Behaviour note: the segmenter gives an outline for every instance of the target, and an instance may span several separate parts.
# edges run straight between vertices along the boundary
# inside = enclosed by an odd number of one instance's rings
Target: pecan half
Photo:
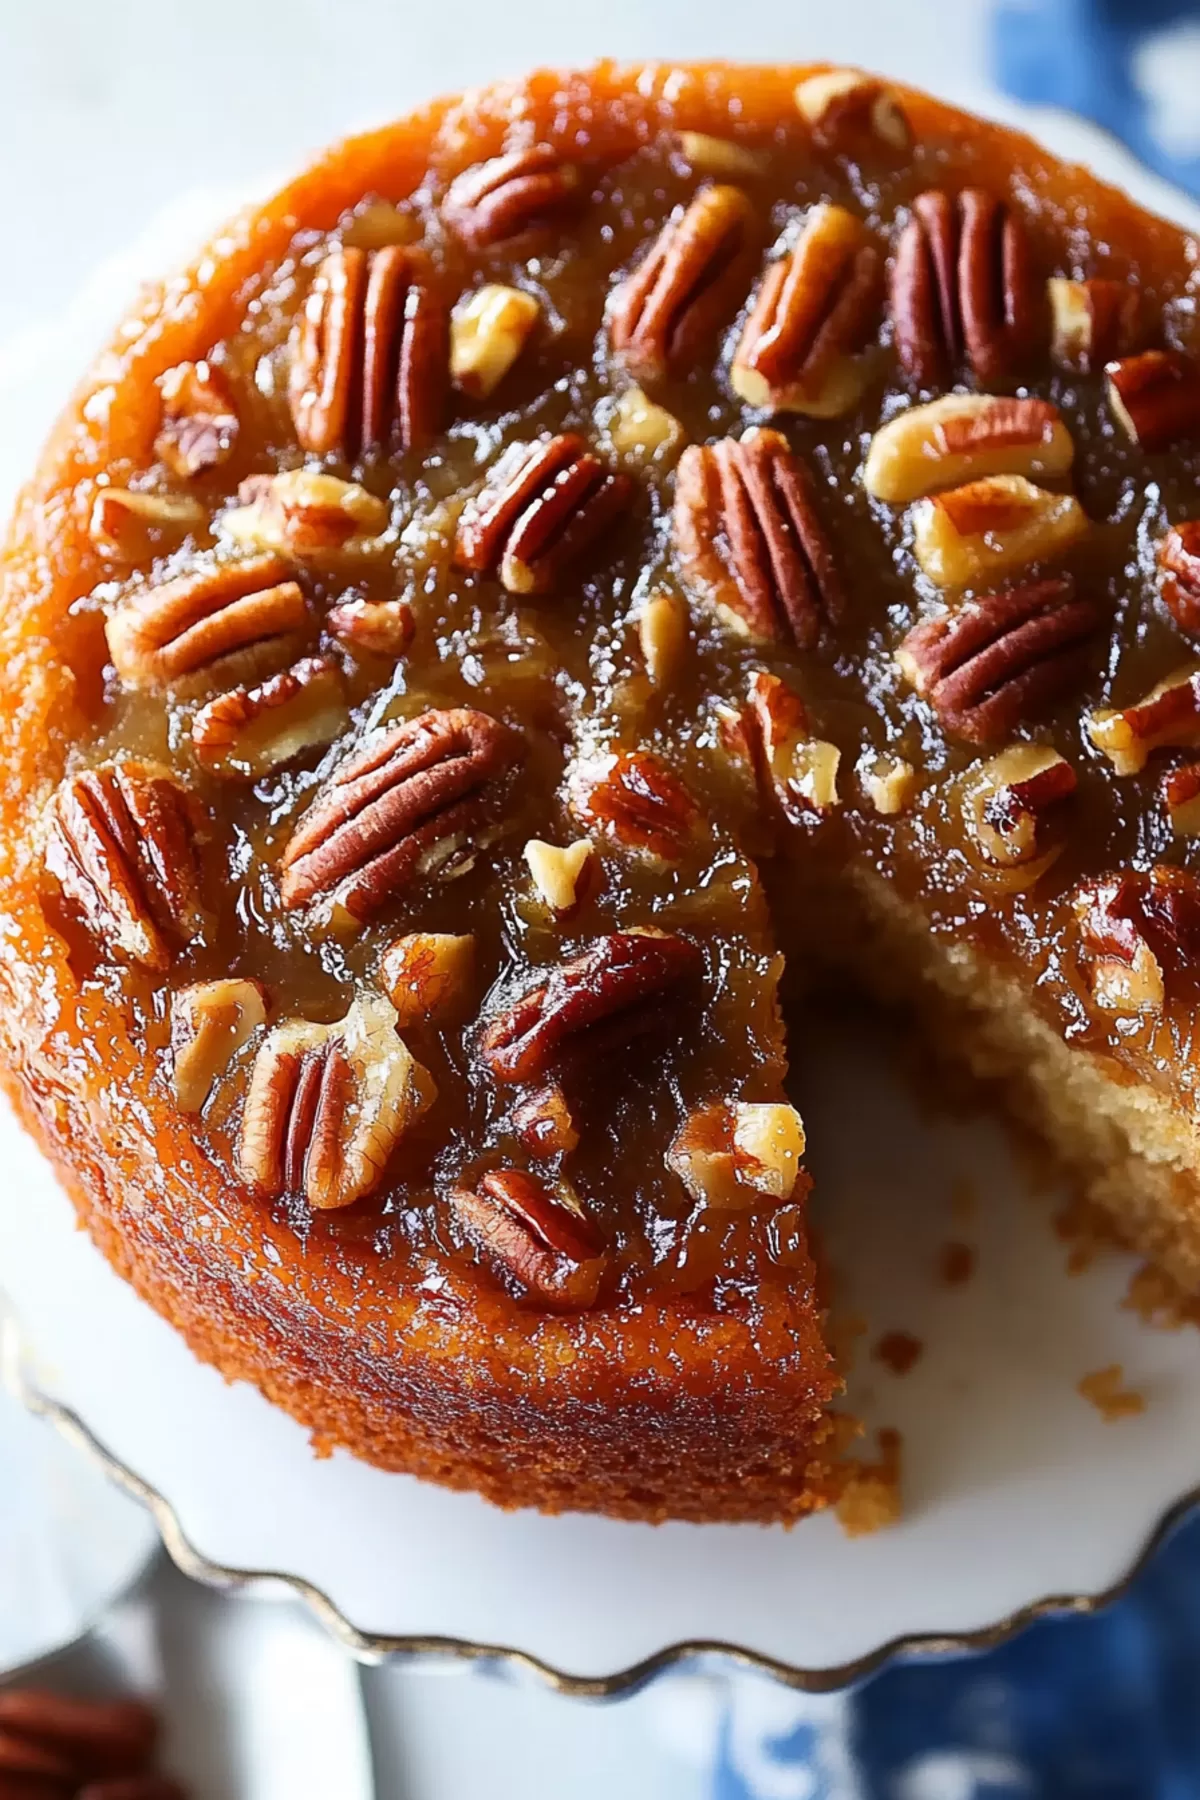
[[[1181,629],[1195,636],[1200,636],[1200,520],[1181,522],[1168,530],[1159,548],[1158,556],[1162,597],[1166,606]]]
[[[869,371],[861,353],[874,334],[882,285],[882,260],[863,223],[841,207],[822,203],[811,208],[796,246],[769,266],[733,357],[729,379],[735,392],[751,406],[824,418],[836,417],[850,410],[861,396]]]
[[[217,1079],[266,1019],[265,993],[260,983],[235,977],[191,984],[176,993],[171,1000],[172,1079],[176,1098],[183,1111],[201,1111]]]
[[[327,745],[349,727],[349,712],[341,673],[331,657],[308,657],[256,687],[239,686],[209,701],[195,716],[191,730],[193,748],[200,763],[211,773],[254,781],[314,747]]]
[[[720,184],[703,187],[685,209],[677,209],[640,265],[612,291],[608,311],[609,336],[614,355],[640,382],[662,381],[673,369],[686,372],[707,347],[721,325],[736,309],[750,281],[756,245],[753,205],[737,187]]]
[[[1188,747],[1200,742],[1200,671],[1193,662],[1174,671],[1135,704],[1122,709],[1101,709],[1089,715],[1085,722],[1091,741],[1109,757],[1117,776],[1140,773],[1154,750],[1166,747]]]
[[[874,140],[900,152],[908,149],[912,140],[911,130],[897,94],[882,82],[855,69],[832,69],[806,78],[794,90],[795,105],[811,129],[813,141],[822,149],[851,150]]]
[[[395,1007],[399,1026],[450,1019],[461,1014],[475,975],[476,947],[474,936],[442,933],[411,933],[394,940],[385,951],[380,965],[379,982]]]
[[[981,383],[988,384],[1018,376],[1035,346],[1039,324],[1038,299],[1024,227],[1018,213],[981,189],[969,188],[954,197],[941,190],[926,191],[913,201],[911,218],[899,236],[891,275],[891,304],[897,353],[907,375],[920,388],[945,387],[963,360]]]
[[[841,754],[836,745],[813,736],[806,710],[799,696],[776,675],[760,670],[750,676],[748,730],[759,784],[772,791],[786,816],[799,823],[807,814],[828,812],[840,804],[837,782]]]
[[[1047,284],[1051,321],[1051,352],[1056,362],[1087,373],[1135,350],[1143,336],[1144,306],[1140,289],[1132,283],[1108,279],[1071,280],[1053,277]]]
[[[166,371],[157,381],[161,398],[161,423],[154,445],[155,453],[178,479],[190,479],[224,463],[232,452],[240,424],[228,382],[220,370],[205,360],[182,363]]]
[[[479,1047],[484,1062],[497,1082],[516,1083],[542,1078],[587,1035],[609,1025],[632,1036],[650,1022],[664,996],[701,972],[703,959],[698,946],[681,937],[660,933],[621,932],[595,939],[581,955],[539,973],[518,1000],[492,1017],[480,1032]]]
[[[300,447],[317,455],[342,454],[352,459],[393,445],[403,451],[425,446],[443,423],[449,359],[448,311],[435,283],[431,263],[422,249],[394,244],[372,251],[346,246],[333,251],[322,261],[293,332],[290,348],[289,401]]]
[[[1088,532],[1088,518],[1074,495],[1049,492],[1019,475],[991,475],[919,501],[913,510],[913,554],[924,573],[941,587],[979,586],[1000,579],[1018,569],[1061,556]]]
[[[386,732],[383,737],[347,758],[327,781],[292,836],[282,859],[281,898],[288,909],[329,894],[358,923],[367,920],[397,891],[482,827],[485,803],[482,790],[514,761],[520,748],[511,733],[489,715],[468,708],[429,711]]]
[[[123,599],[106,623],[108,647],[116,672],[125,685],[133,687],[165,686],[229,654],[302,629],[308,621],[303,590],[289,578],[288,564],[276,555],[264,555],[236,561],[215,563],[162,583],[134,590]]]
[[[1161,1012],[1168,978],[1194,977],[1200,958],[1200,882],[1190,871],[1159,864],[1148,871],[1126,871],[1084,884],[1075,892],[1074,907],[1080,930],[1080,950],[1094,1001],[1102,1010],[1129,1015]]]
[[[331,1026],[293,1019],[269,1032],[257,1055],[246,1096],[238,1152],[239,1170],[250,1187],[272,1198],[302,1194],[313,1209],[326,1210],[348,1206],[378,1186],[397,1142],[430,1105],[437,1093],[431,1076],[413,1057],[396,1032],[396,1010],[380,995],[358,997],[343,1020]]]
[[[198,839],[205,823],[202,808],[168,768],[156,763],[132,761],[104,764],[65,778],[50,806],[44,861],[70,906],[79,911],[90,932],[108,952],[158,971],[169,967],[175,950],[203,936],[209,918],[203,903]]]
[[[1021,723],[1039,715],[1086,678],[1090,640],[1101,627],[1100,611],[1090,598],[1077,596],[1068,576],[1018,585],[983,597],[913,627],[896,653],[901,671],[918,693],[932,704],[947,733],[975,744],[1009,737]]]
[[[563,434],[529,443],[513,442],[495,463],[482,490],[463,509],[456,534],[454,556],[457,567],[476,573],[496,572],[505,588],[514,593],[546,593],[556,586],[568,565],[627,507],[634,488],[629,476],[610,472],[576,434]]]
[[[298,559],[333,554],[375,551],[388,524],[388,504],[359,485],[319,471],[298,468],[271,476],[251,475],[239,486],[237,506],[220,515],[216,525],[222,536],[248,550],[273,551]]]
[[[506,1168],[485,1171],[475,1189],[457,1188],[450,1193],[451,1203],[469,1238],[492,1264],[545,1304],[579,1310],[595,1302],[604,1265],[603,1247],[595,1229],[567,1184],[561,1181],[552,1185],[542,1178],[517,1169]]]
[[[1067,475],[1074,458],[1074,443],[1054,404],[1034,398],[1015,398],[978,394],[950,394],[928,403],[908,408],[879,428],[873,436],[863,470],[863,482],[871,496],[893,505],[902,505],[942,489],[996,475],[1018,475],[1035,481]]]
[[[1063,803],[1075,793],[1078,781],[1073,767],[1052,747],[1019,742],[968,771],[963,783],[962,812],[968,836],[984,866],[1010,872],[1018,870],[1022,889],[1032,886],[1059,855],[1065,843],[1061,832]]]
[[[572,816],[583,825],[602,828],[620,843],[668,861],[679,859],[695,829],[700,814],[696,800],[676,775],[653,751],[607,752],[585,758],[574,766],[568,781],[568,803]]]
[[[411,606],[404,600],[371,600],[357,596],[334,605],[326,616],[326,626],[333,635],[353,649],[399,658],[405,654],[415,633],[415,622]]]
[[[482,250],[536,228],[547,227],[575,207],[581,198],[581,172],[577,165],[561,159],[558,152],[548,145],[534,145],[497,156],[458,175],[450,185],[441,212],[452,230],[470,249]]]
[[[791,638],[801,650],[813,649],[824,626],[838,627],[845,614],[844,590],[817,510],[814,484],[779,432],[755,429],[742,438],[686,449],[677,474],[673,521],[675,544],[684,581],[728,623],[745,635],[769,642]]]
[[[1149,452],[1163,449],[1180,440],[1194,439],[1200,432],[1200,363],[1178,351],[1148,350],[1134,356],[1109,363],[1105,369],[1109,398],[1114,414],[1133,442]]]
[[[0,1730],[7,1747],[28,1746],[62,1760],[72,1793],[84,1782],[139,1776],[152,1756],[158,1736],[158,1720],[152,1708],[137,1700],[104,1701],[81,1699],[31,1687],[0,1691]],[[37,1784],[36,1793],[52,1800],[63,1791],[53,1782],[47,1789]],[[18,1773],[10,1759],[5,1772]]]

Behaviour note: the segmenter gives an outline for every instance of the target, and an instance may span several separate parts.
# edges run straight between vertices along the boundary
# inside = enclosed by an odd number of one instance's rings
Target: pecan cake
[[[851,70],[609,67],[486,90],[341,146],[140,304],[65,414],[18,509],[4,560],[0,889],[3,1077],[105,1255],[226,1376],[252,1381],[332,1448],[510,1503],[651,1519],[790,1520],[838,1490],[837,1375],[805,1220],[804,1127],[785,1090],[784,962],[913,1002],[933,1042],[997,1081],[1126,1236],[1190,1290],[1200,1289],[1200,1148],[1195,1127],[1200,824],[1200,353],[1194,242],[1020,137]]]

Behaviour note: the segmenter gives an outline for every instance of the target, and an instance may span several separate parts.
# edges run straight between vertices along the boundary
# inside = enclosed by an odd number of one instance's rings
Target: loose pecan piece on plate
[[[609,471],[580,437],[570,433],[510,445],[493,466],[481,491],[467,503],[459,520],[454,555],[458,567],[476,573],[496,572],[509,592],[541,594],[554,588],[571,562],[626,509],[634,489],[630,477]]]
[[[611,934],[594,940],[582,954],[539,973],[514,1003],[493,1014],[480,1032],[479,1045],[484,1063],[498,1083],[516,1083],[543,1078],[567,1053],[595,1043],[596,1030],[614,1027],[617,1035],[637,1035],[656,1019],[664,996],[701,972],[702,956],[698,947],[687,939],[663,933],[630,931]]]
[[[580,202],[582,184],[580,168],[547,145],[535,145],[496,156],[459,174],[450,185],[442,206],[442,215],[458,237],[471,249],[480,250],[557,221]]]
[[[1023,224],[1016,210],[980,189],[967,188],[955,197],[941,190],[929,190],[914,199],[911,217],[899,236],[891,274],[891,304],[897,352],[902,366],[918,388],[946,386],[963,360],[982,384],[1018,377],[1036,346],[1039,329],[1039,299]]]
[[[321,263],[295,327],[290,344],[289,402],[300,447],[317,455],[342,454],[350,459],[394,445],[403,451],[427,445],[442,424],[448,380],[449,314],[426,253],[418,247],[391,245],[372,251],[346,245],[330,252]]]
[[[303,629],[308,619],[305,597],[284,559],[272,553],[234,561],[216,562],[158,584],[135,589],[122,600],[106,623],[109,652],[121,682],[130,687],[160,687],[184,677],[227,655]]]
[[[824,626],[837,627],[845,613],[844,590],[817,510],[814,483],[778,431],[754,429],[739,441],[725,439],[711,445],[688,447],[681,459],[677,476],[673,521],[675,545],[685,584],[740,633],[768,642],[791,638],[801,650],[814,648]]]
[[[750,405],[775,411],[791,411],[819,418],[836,417],[850,410],[860,398],[869,372],[861,353],[875,333],[882,282],[882,260],[863,223],[841,207],[822,203],[811,208],[796,247],[769,265],[732,360],[730,379],[735,392]]]
[[[474,1187],[451,1190],[450,1202],[469,1239],[492,1265],[545,1305],[581,1310],[595,1301],[604,1264],[604,1251],[598,1233],[569,1186],[563,1181],[552,1182],[516,1168],[486,1170]]]
[[[739,188],[722,184],[704,187],[668,221],[646,257],[630,275],[613,290],[608,307],[609,336],[614,355],[639,381],[655,383],[674,371],[686,374],[709,344],[719,328],[736,310],[751,280],[757,238],[751,202]]]
[[[568,803],[573,817],[586,826],[601,827],[622,844],[666,860],[679,858],[699,819],[699,808],[693,796],[659,756],[647,750],[603,752],[583,759],[574,767],[568,781]]]
[[[400,1138],[430,1106],[436,1092],[432,1077],[413,1057],[397,1033],[395,1008],[380,995],[358,997],[343,1020],[331,1026],[293,1019],[271,1030],[257,1054],[246,1097],[237,1160],[243,1178],[257,1191],[272,1198],[302,1194],[315,1210],[347,1207],[377,1186]]]
[[[349,713],[341,671],[330,657],[310,657],[254,687],[239,686],[211,700],[199,710],[192,723],[191,736],[197,758],[206,769],[221,776],[256,780],[314,747],[329,744],[349,726]]]
[[[78,910],[91,933],[108,952],[158,971],[168,968],[177,949],[203,936],[209,916],[203,903],[199,840],[204,828],[204,813],[194,797],[163,764],[131,761],[101,765],[65,778],[50,805],[44,860],[70,907]]]
[[[484,830],[489,811],[484,789],[516,760],[520,746],[514,735],[489,715],[470,709],[431,710],[384,733],[377,741],[352,754],[335,770],[294,832],[282,859],[281,898],[289,909],[328,895],[359,924],[371,917],[392,895],[422,873],[448,873],[462,851],[473,860],[473,841]]]
[[[154,447],[157,456],[177,478],[190,479],[225,462],[234,448],[239,422],[229,383],[219,368],[203,360],[182,363],[166,371],[157,381],[161,398],[161,423]]]
[[[932,704],[947,732],[968,742],[985,743],[1009,736],[1020,724],[1040,714],[1086,678],[1092,640],[1102,623],[1099,609],[1089,597],[1077,595],[1072,581],[1066,576],[1012,586],[920,623],[907,634],[896,655],[901,671],[918,693]]]

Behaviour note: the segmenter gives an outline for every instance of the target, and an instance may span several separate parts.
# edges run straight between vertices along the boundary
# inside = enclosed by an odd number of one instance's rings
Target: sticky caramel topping
[[[1161,543],[1186,520],[1200,466],[1182,375],[1168,396],[1090,360],[1084,373],[1053,358],[1050,281],[1134,283],[1175,375],[1199,349],[1182,238],[1160,229],[1088,249],[1065,177],[1040,162],[1034,183],[968,138],[865,129],[866,113],[801,108],[736,132],[714,175],[672,130],[621,148],[506,146],[507,162],[443,148],[415,192],[365,196],[332,232],[305,232],[241,299],[241,325],[172,382],[148,462],[111,470],[113,488],[181,504],[137,509],[138,535],[97,540],[104,576],[78,610],[106,627],[113,662],[80,767],[153,766],[195,798],[207,909],[195,930],[154,929],[153,957],[130,955],[93,892],[169,893],[172,873],[110,828],[59,820],[45,903],[81,971],[117,981],[137,1041],[170,1072],[161,991],[253,980],[267,1020],[216,1077],[194,1130],[231,1179],[271,1162],[256,1203],[368,1254],[475,1260],[529,1304],[579,1307],[659,1291],[718,1293],[735,1247],[749,1270],[770,1259],[769,1218],[793,1193],[744,1183],[745,1205],[707,1205],[671,1150],[703,1121],[784,1103],[777,934],[790,954],[828,951],[767,898],[862,857],[945,933],[1037,978],[1037,1004],[1063,1032],[1158,1080],[1168,1051],[1190,1092],[1194,982],[1185,958],[1168,962],[1163,1007],[1119,1014],[1097,1003],[1078,895],[1088,882],[1198,856],[1162,801],[1163,773],[1195,753],[1188,735],[1118,781],[1085,721],[1132,707],[1188,659],[1185,609],[1162,602]],[[963,806],[963,782],[981,758],[1029,741],[1070,763],[1078,781],[1053,854],[1028,882],[999,886],[980,865],[978,832],[1010,828]],[[846,224],[864,295],[828,353],[854,365],[833,406],[795,405],[837,282],[804,248],[830,216]],[[234,768],[214,768],[212,721],[262,710],[286,673],[316,667],[337,701]],[[450,1007],[414,1003],[396,946],[466,944]],[[486,293],[519,310],[521,333],[470,380],[465,328]],[[528,846],[572,847],[580,872],[559,905]],[[1009,398],[925,415],[921,433],[895,421],[955,390]],[[853,770],[905,770],[902,799],[873,797]],[[399,1105],[395,1031],[421,1103]],[[731,375],[740,347],[768,372],[757,384]],[[786,285],[786,319],[761,296]],[[787,694],[787,730],[764,702]]]

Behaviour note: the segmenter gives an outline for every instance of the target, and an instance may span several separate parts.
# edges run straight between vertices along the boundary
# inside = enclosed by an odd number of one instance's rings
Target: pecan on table
[[[274,553],[231,561],[214,563],[163,582],[134,590],[122,600],[105,625],[108,645],[116,672],[125,685],[133,687],[165,686],[229,654],[299,631],[308,623],[304,592],[290,577],[290,564]]]
[[[733,357],[729,378],[736,394],[753,406],[823,418],[840,416],[857,404],[867,380],[867,366],[861,354],[874,334],[882,285],[881,256],[861,221],[841,207],[823,203],[811,208],[796,247],[769,266]]]
[[[198,802],[167,767],[156,763],[129,761],[101,765],[65,778],[51,802],[44,860],[69,906],[80,913],[89,931],[107,951],[155,970],[166,970],[178,948],[203,937],[209,918],[203,902],[199,840],[205,818]]]
[[[519,746],[512,734],[488,714],[465,708],[429,711],[386,732],[382,738],[348,757],[326,782],[292,836],[282,859],[281,897],[286,908],[302,906],[322,896],[331,896],[356,922],[365,922],[397,891],[422,873],[445,868],[458,851],[469,848],[486,819],[485,787],[517,758]]]
[[[396,1033],[396,1010],[380,995],[357,998],[344,1019],[333,1026],[292,1019],[271,1031],[258,1051],[245,1100],[238,1150],[238,1165],[249,1186],[271,1198],[302,1194],[315,1210],[333,1210],[349,1205],[377,1187],[400,1136],[426,1111],[436,1095],[433,1081]]]
[[[659,382],[673,371],[686,373],[711,342],[720,326],[735,312],[751,280],[757,238],[751,202],[739,188],[720,184],[703,187],[687,207],[671,217],[641,264],[611,292],[608,311],[609,338],[614,356],[642,382]]]
[[[675,544],[684,579],[727,623],[748,636],[769,642],[790,637],[801,650],[813,649],[824,626],[836,627],[845,615],[845,593],[817,510],[814,483],[779,432],[754,429],[739,441],[724,439],[711,445],[689,447],[681,459],[677,478],[673,522]]]
[[[459,1188],[450,1193],[451,1204],[467,1234],[487,1260],[544,1304],[581,1309],[595,1301],[605,1257],[596,1229],[569,1188],[518,1169],[504,1168],[485,1171],[473,1189]]]
[[[568,784],[568,802],[572,816],[585,825],[602,827],[621,843],[669,861],[680,856],[699,819],[699,806],[688,790],[664,762],[651,751],[610,752],[583,759],[572,771]]]
[[[556,587],[568,565],[626,509],[634,489],[630,477],[609,471],[580,437],[569,433],[535,441],[511,443],[490,471],[483,489],[464,507],[456,534],[454,556],[457,567],[476,573],[495,573],[509,592],[542,594]]]
[[[539,974],[516,1002],[488,1019],[479,1036],[482,1059],[497,1082],[516,1083],[542,1078],[568,1051],[585,1049],[596,1041],[590,1034],[613,1025],[617,1036],[638,1034],[652,1019],[663,996],[700,972],[702,952],[691,941],[666,933],[618,932],[597,939],[580,955]]]
[[[206,472],[227,460],[233,449],[240,424],[228,382],[220,369],[203,360],[182,363],[166,371],[158,380],[162,408],[160,427],[154,443],[155,454],[179,479],[188,479]]]
[[[425,251],[412,246],[390,245],[373,251],[344,246],[330,252],[319,267],[291,338],[288,394],[297,440],[303,449],[318,455],[342,454],[352,459],[393,445],[405,451],[427,445],[442,424],[448,380],[449,315]]]
[[[1183,522],[1170,528],[1163,539],[1158,552],[1162,598],[1177,624],[1192,636],[1200,636],[1200,520]]]
[[[496,156],[459,174],[450,185],[442,206],[443,217],[458,237],[471,249],[481,250],[557,220],[580,203],[582,175],[577,165],[565,160],[549,145],[535,145]]]
[[[1100,611],[1090,598],[1077,595],[1070,577],[1062,576],[1010,587],[918,624],[907,634],[896,655],[900,668],[915,690],[932,704],[947,733],[975,744],[1006,738],[1023,722],[1038,715],[1086,678],[1091,640],[1101,625]]]
[[[980,189],[967,188],[955,197],[941,190],[925,191],[913,201],[911,217],[898,239],[891,275],[891,304],[897,352],[903,368],[919,388],[946,386],[963,360],[984,385],[1016,377],[1035,347],[1039,328],[1039,300],[1024,226],[1017,211]]]

